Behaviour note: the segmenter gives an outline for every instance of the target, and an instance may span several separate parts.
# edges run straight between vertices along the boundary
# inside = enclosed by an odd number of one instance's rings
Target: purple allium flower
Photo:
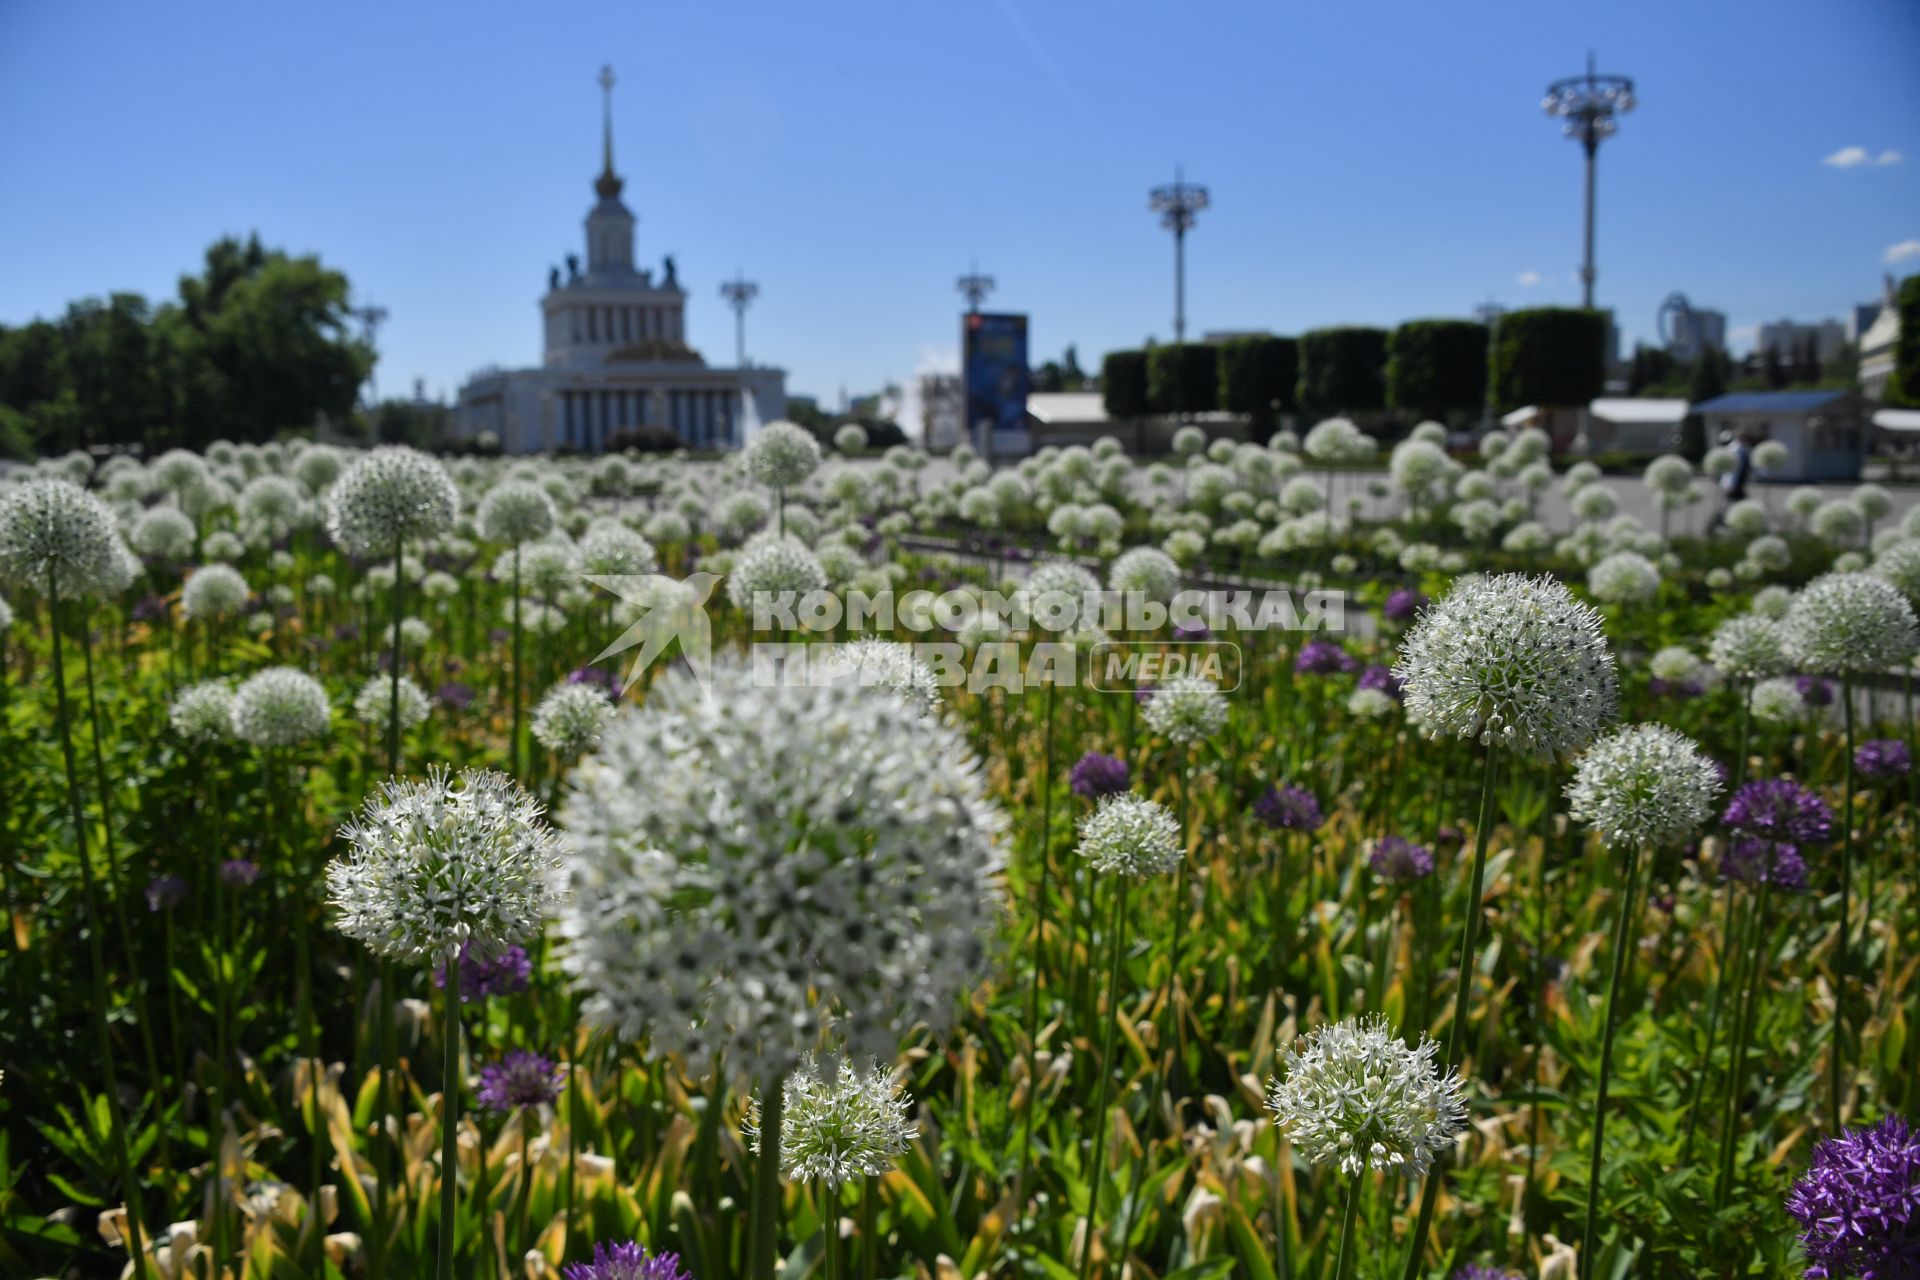
[[[1891,1114],[1872,1127],[1853,1129],[1817,1144],[1808,1168],[1787,1196],[1786,1209],[1801,1225],[1800,1242],[1809,1262],[1805,1275],[1812,1280],[1909,1280],[1920,1275],[1920,1142],[1906,1121]]]
[[[1303,646],[1295,658],[1294,669],[1296,673],[1309,674],[1329,674],[1350,672],[1358,668],[1359,663],[1336,642],[1325,640],[1314,640]]]
[[[564,1280],[692,1280],[691,1275],[682,1268],[677,1254],[669,1252],[654,1254],[635,1243],[630,1242],[609,1246],[604,1244],[596,1245],[592,1261],[572,1264],[564,1270]]]
[[[1073,793],[1090,800],[1127,791],[1130,785],[1130,767],[1123,759],[1089,750],[1072,768],[1070,774],[1070,786]]]
[[[1194,622],[1191,626],[1184,624],[1176,624],[1173,629],[1172,639],[1177,642],[1193,642],[1209,640],[1212,636],[1212,632],[1204,623]]]
[[[219,872],[220,878],[226,887],[237,889],[251,886],[259,877],[260,869],[257,864],[246,858],[236,858],[222,862]]]
[[[1431,874],[1434,869],[1434,862],[1430,851],[1423,846],[1414,844],[1401,837],[1390,835],[1379,839],[1369,857],[1369,864],[1374,874],[1389,884],[1403,884],[1412,882]]]
[[[566,679],[566,684],[577,685],[585,684],[598,688],[610,698],[619,698],[621,679],[617,673],[592,667],[582,667],[571,672]]]
[[[1722,818],[1724,825],[1737,835],[1759,838],[1797,845],[1822,843],[1830,837],[1834,816],[1825,802],[1811,789],[1791,779],[1766,779],[1748,782],[1735,792]]]
[[[1496,1266],[1475,1264],[1467,1264],[1456,1269],[1452,1274],[1451,1280],[1525,1280],[1520,1273]]]
[[[469,944],[463,943],[459,954],[463,1002],[524,991],[530,983],[532,965],[527,952],[520,945],[511,945],[496,955],[483,959],[470,953]],[[436,987],[445,988],[447,967],[443,964],[436,968],[434,979]]]
[[[474,701],[475,691],[470,685],[455,681],[442,684],[436,692],[436,698],[444,705],[455,710],[464,710]]]
[[[1655,677],[1650,680],[1650,693],[1656,697],[1670,697],[1681,700],[1691,699],[1700,696],[1704,691],[1703,686],[1696,680],[1670,681]]]
[[[1855,751],[1854,760],[1855,769],[1865,779],[1875,781],[1903,777],[1911,770],[1911,750],[1906,742],[1894,739],[1875,739],[1861,744]]]
[[[1383,606],[1382,614],[1387,621],[1399,623],[1410,620],[1429,603],[1429,598],[1419,591],[1408,588],[1400,588],[1390,593]]]
[[[1289,784],[1272,785],[1254,804],[1253,811],[1255,816],[1271,829],[1315,831],[1324,821],[1324,815],[1316,798],[1305,789]]]
[[[1155,691],[1155,685],[1143,681],[1134,691],[1134,697],[1136,704],[1143,705],[1150,701]]]
[[[1834,699],[1833,682],[1817,676],[1802,675],[1797,678],[1796,685],[1804,704],[1810,708],[1819,708],[1831,705]]]
[[[188,885],[181,878],[169,874],[154,878],[145,888],[144,894],[150,913],[170,910],[188,895]]]
[[[165,616],[168,611],[168,603],[164,598],[152,595],[142,597],[134,606],[130,615],[132,620],[138,622],[150,622]]]
[[[1801,892],[1807,888],[1807,869],[1803,858],[1793,844],[1752,837],[1745,837],[1732,840],[1720,860],[1721,878],[1754,887],[1768,881],[1783,892]]]
[[[506,1054],[500,1062],[482,1067],[477,1095],[480,1105],[497,1112],[506,1112],[518,1107],[551,1104],[559,1097],[561,1086],[560,1073],[552,1061],[539,1054],[524,1050],[515,1050]]]
[[[1390,667],[1374,664],[1366,667],[1358,680],[1357,689],[1376,689],[1386,693],[1397,700],[1404,700],[1404,681],[1394,674]]]
[[[341,642],[352,642],[359,638],[360,630],[357,624],[350,622],[345,622],[336,625],[333,630],[334,640]]]

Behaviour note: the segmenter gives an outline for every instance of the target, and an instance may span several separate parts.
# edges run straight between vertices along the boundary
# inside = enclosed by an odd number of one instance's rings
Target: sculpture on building
[[[677,267],[673,255],[669,254],[664,256],[663,262],[664,278],[664,287],[671,288],[678,288],[677,273]]]

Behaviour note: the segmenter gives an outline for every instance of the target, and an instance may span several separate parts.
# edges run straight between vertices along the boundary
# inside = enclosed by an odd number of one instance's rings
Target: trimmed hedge
[[[1215,409],[1220,401],[1218,355],[1212,345],[1188,343],[1150,348],[1147,357],[1148,402],[1153,412],[1163,414],[1207,412]]]
[[[1484,324],[1468,320],[1438,319],[1406,322],[1393,331],[1388,340],[1385,372],[1387,405],[1427,418],[1443,418],[1448,412],[1477,410],[1484,405],[1488,372],[1488,329]]]
[[[1248,415],[1258,436],[1269,432],[1280,414],[1294,410],[1298,376],[1298,343],[1289,337],[1251,336],[1226,340],[1218,346],[1219,407],[1230,412]]]
[[[1387,330],[1367,327],[1337,327],[1306,332],[1299,340],[1299,375],[1297,399],[1299,407],[1316,414],[1364,412],[1384,408]]]
[[[1570,308],[1540,308],[1511,312],[1502,318],[1495,344],[1492,372],[1497,404],[1504,411],[1529,405],[1548,407],[1584,407],[1604,392],[1606,321],[1602,312]]]
[[[1149,411],[1147,357],[1144,351],[1131,350],[1111,352],[1104,357],[1102,368],[1102,391],[1103,405],[1108,416],[1117,419],[1131,419],[1146,416]]]

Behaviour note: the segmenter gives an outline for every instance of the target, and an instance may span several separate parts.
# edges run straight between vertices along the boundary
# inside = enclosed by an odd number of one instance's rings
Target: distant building
[[[952,449],[961,441],[964,412],[964,396],[962,383],[959,373],[924,372],[916,376],[922,446],[929,450],[944,451]]]
[[[1811,340],[1817,360],[1824,365],[1836,358],[1847,341],[1846,330],[1839,320],[1827,319],[1810,325],[1786,320],[1759,325],[1754,354],[1762,356],[1772,350],[1780,359],[1788,359]]]
[[[1689,308],[1686,321],[1676,323],[1666,349],[1675,360],[1682,363],[1692,363],[1707,351],[1725,351],[1727,319],[1723,311],[1701,308]]]
[[[711,368],[685,341],[686,293],[671,255],[664,260],[661,279],[634,265],[635,215],[619,200],[624,181],[614,173],[609,108],[603,143],[604,165],[593,186],[598,200],[586,218],[587,263],[582,273],[577,256],[569,255],[566,275],[554,268],[542,301],[544,361],[540,368],[482,370],[460,388],[455,430],[469,440],[490,432],[504,453],[524,453],[560,449],[596,451],[618,446],[620,434],[640,428],[666,428],[692,449],[737,448],[760,422],[786,416],[785,371],[771,367]],[[611,73],[603,73],[602,86],[610,95]]]
[[[1884,301],[1853,305],[1849,310],[1846,322],[1846,334],[1848,342],[1858,345],[1861,339],[1879,317],[1884,307]]]
[[[1901,331],[1899,309],[1895,299],[1895,283],[1890,275],[1884,278],[1884,298],[1870,327],[1862,333],[1858,341],[1859,359],[1858,378],[1862,393],[1872,400],[1884,400],[1888,382],[1895,368],[1895,350]]]
[[[1724,395],[1695,406],[1711,440],[1725,433],[1755,441],[1774,440],[1787,447],[1790,459],[1783,467],[1760,476],[1767,481],[1798,483],[1859,480],[1873,430],[1862,397],[1850,390],[1749,392]]]
[[[1683,398],[1602,397],[1591,402],[1586,430],[1586,452],[1663,453],[1676,449],[1681,425],[1687,413],[1688,401]]]

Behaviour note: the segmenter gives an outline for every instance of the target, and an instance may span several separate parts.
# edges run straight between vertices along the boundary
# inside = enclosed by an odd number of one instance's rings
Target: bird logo
[[[659,574],[631,575],[585,575],[585,580],[608,591],[634,607],[635,617],[627,629],[594,659],[594,663],[638,647],[622,687],[623,695],[647,668],[677,643],[679,656],[687,665],[704,695],[709,693],[712,652],[711,624],[705,607],[720,579],[719,575],[695,571],[682,580]]]

